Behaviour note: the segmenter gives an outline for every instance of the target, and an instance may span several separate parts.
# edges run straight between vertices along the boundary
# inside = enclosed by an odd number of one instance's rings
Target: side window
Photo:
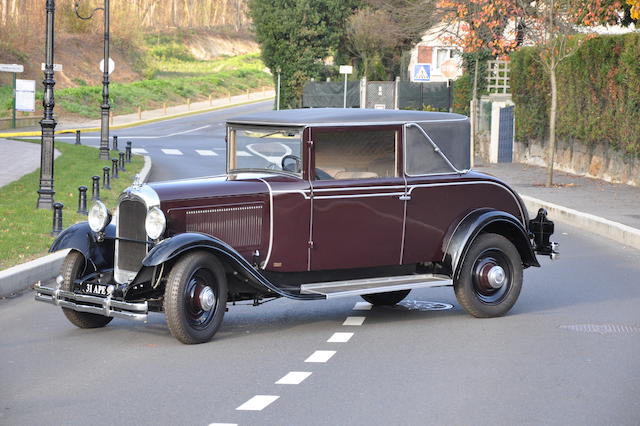
[[[454,171],[445,160],[434,148],[430,142],[418,128],[411,126],[406,126],[406,151],[405,156],[406,174],[412,176],[445,173],[452,173]]]
[[[398,132],[394,130],[359,130],[355,128],[344,131],[318,131],[313,134],[315,158],[315,178],[319,180],[340,179],[359,179],[383,177],[397,177],[396,156],[396,151]]]

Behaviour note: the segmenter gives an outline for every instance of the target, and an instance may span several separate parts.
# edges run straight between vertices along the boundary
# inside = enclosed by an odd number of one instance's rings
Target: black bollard
[[[77,145],[81,145],[81,134],[80,130],[76,130],[76,135],[75,144]]]
[[[103,167],[103,189],[111,190],[110,183],[110,169],[108,166],[104,166],[106,167]]]
[[[119,178],[118,173],[118,159],[115,159],[115,158],[111,160],[112,162],[112,167],[111,174],[112,178],[117,179]]]
[[[123,171],[126,171],[125,166],[125,154],[124,152],[120,152],[119,155],[119,169]]]
[[[88,188],[85,186],[81,186],[78,188],[79,192],[78,208],[77,213],[79,214],[88,215],[87,204],[87,192]]]
[[[113,150],[118,151],[118,136],[113,135]]]
[[[100,200],[100,192],[99,194],[100,188],[100,177],[98,176],[93,176],[92,178],[93,182],[92,189],[92,200]]]
[[[127,141],[126,146],[126,161],[129,163],[131,163],[132,148],[132,141]]]
[[[53,204],[53,221],[51,235],[54,236],[58,236],[62,231],[62,225],[63,219],[62,214],[62,210],[64,206],[61,202],[57,202]]]

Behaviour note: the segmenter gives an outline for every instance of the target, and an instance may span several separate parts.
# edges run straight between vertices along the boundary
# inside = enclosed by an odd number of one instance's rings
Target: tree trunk
[[[473,107],[470,112],[473,116],[471,117],[471,121],[472,129],[471,127],[470,167],[472,168],[474,167],[475,145],[477,139],[478,117],[478,90],[479,68],[479,59],[480,53],[477,51],[475,57],[474,74],[472,96],[472,101]]]
[[[549,143],[547,155],[547,159],[548,163],[547,168],[547,175],[546,186],[550,188],[553,184],[553,179],[554,165],[556,141],[556,126],[557,104],[557,92],[556,69],[556,64],[552,62],[550,69],[551,97],[551,104],[549,120]]]

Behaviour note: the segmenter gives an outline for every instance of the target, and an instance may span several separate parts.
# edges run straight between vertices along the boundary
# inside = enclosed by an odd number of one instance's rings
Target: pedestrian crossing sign
[[[430,81],[431,77],[430,68],[430,64],[426,64],[422,63],[423,64],[415,64],[413,71],[413,82],[426,82]]]

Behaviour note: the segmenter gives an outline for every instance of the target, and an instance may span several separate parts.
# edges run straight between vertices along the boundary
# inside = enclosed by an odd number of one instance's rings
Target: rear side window
[[[418,128],[411,126],[405,127],[406,135],[406,149],[405,162],[407,175],[414,176],[433,174],[451,173],[455,171],[446,161],[441,154],[437,152],[431,143]]]
[[[315,157],[316,179],[320,180],[339,179],[360,179],[398,176],[397,165],[397,149],[399,132],[395,130],[364,130],[350,129],[346,131],[316,131],[313,136]]]

